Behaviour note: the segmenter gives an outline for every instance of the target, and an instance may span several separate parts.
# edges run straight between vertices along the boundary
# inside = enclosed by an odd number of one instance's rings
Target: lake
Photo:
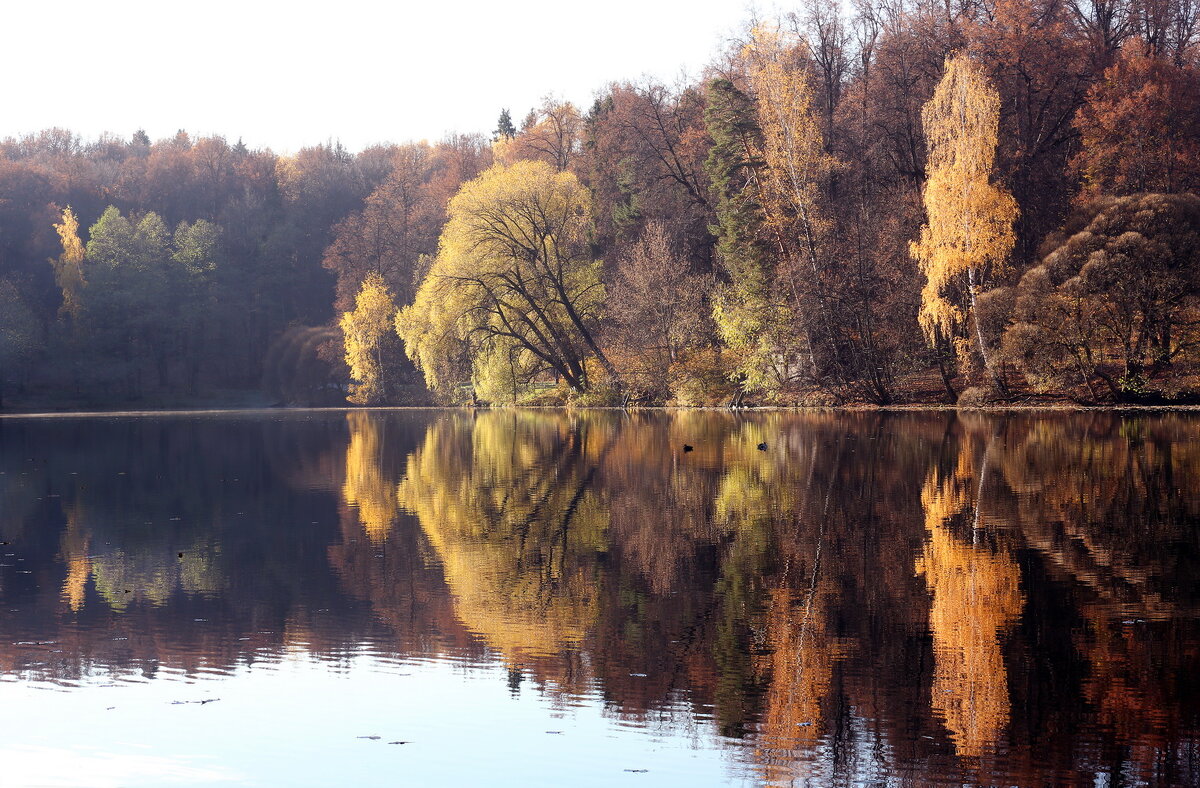
[[[1197,785],[1200,775],[1200,418],[1186,413],[940,412],[875,413],[357,410],[155,414],[0,419],[0,777],[4,785],[572,785]]]

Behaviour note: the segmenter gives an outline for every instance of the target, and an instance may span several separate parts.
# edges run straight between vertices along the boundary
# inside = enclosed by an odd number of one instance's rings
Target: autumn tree
[[[558,172],[545,162],[521,161],[511,165],[497,165],[463,187],[451,202],[437,257],[419,288],[414,303],[397,314],[396,325],[409,356],[423,372],[430,387],[443,392],[463,381],[446,379],[439,373],[464,342],[471,357],[474,382],[489,400],[512,395],[512,387],[544,371],[558,376],[576,391],[585,392],[593,383],[588,362],[593,357],[611,383],[619,377],[598,342],[596,332],[604,293],[599,262],[593,259],[586,239],[590,222],[590,202],[586,191],[571,173]]]
[[[1078,136],[1071,123],[1096,73],[1087,56],[1085,38],[1072,34],[1070,14],[1065,4],[1056,0],[997,0],[986,15],[981,15],[964,27],[973,61],[984,67],[1000,98],[996,164],[1019,209],[1014,224],[1015,243],[1012,256],[1016,266],[1034,263],[1041,240],[1059,226],[1068,211],[1073,185],[1067,163]]]
[[[77,217],[69,206],[62,211],[62,223],[53,225],[61,240],[63,250],[59,257],[50,261],[54,268],[55,281],[62,294],[62,301],[58,315],[68,317],[72,320],[78,320],[81,307],[80,298],[84,285],[83,266],[85,255],[84,246],[78,234],[79,224]]]
[[[1177,359],[1195,351],[1200,338],[1200,199],[1193,195],[1145,194],[1102,200],[1091,208],[1091,220],[1024,275],[1016,289],[1015,322],[1004,335],[1004,350],[1041,388],[1083,382],[1095,397],[1092,379],[1100,379],[1114,397],[1137,396],[1148,380]],[[1111,355],[1121,360],[1116,370],[1104,362]]]
[[[393,294],[379,273],[370,272],[356,297],[354,311],[342,313],[339,325],[342,330],[346,361],[353,379],[349,401],[365,405],[389,402],[396,370],[392,369],[393,360],[397,355],[395,346],[394,322],[397,312]]]
[[[841,376],[841,360],[833,330],[829,299],[824,281],[827,262],[824,247],[829,226],[822,188],[835,162],[826,152],[807,64],[808,46],[799,37],[759,26],[752,33],[752,39],[745,51],[761,137],[758,185],[765,218],[782,263],[777,273],[777,296],[787,301],[790,321],[797,323],[809,358],[809,373],[815,376],[828,372]]]
[[[337,309],[348,309],[369,273],[379,274],[403,303],[408,303],[415,288],[414,273],[419,255],[434,253],[444,207],[426,198],[425,188],[432,171],[432,151],[424,144],[404,146],[395,152],[393,170],[384,182],[366,198],[363,209],[352,214],[334,228],[334,238],[324,255],[322,264],[337,275]]]
[[[711,333],[706,301],[708,278],[689,272],[687,262],[660,225],[652,223],[631,250],[620,259],[608,299],[611,333],[621,352],[624,377],[644,390],[665,393],[664,385],[669,382],[666,373],[675,364],[684,360],[686,349],[700,346]]]
[[[962,53],[946,58],[944,75],[922,113],[928,148],[928,177],[923,191],[927,221],[910,250],[926,277],[919,320],[928,342],[953,341],[960,363],[969,364],[973,350],[978,353],[984,369],[994,380],[998,375],[976,314],[977,298],[988,279],[1003,271],[1015,241],[1011,225],[1018,211],[1014,199],[993,181],[999,107],[999,98],[978,65]]]
[[[1091,89],[1074,122],[1082,141],[1071,165],[1083,180],[1085,192],[1090,196],[1131,194],[1141,192],[1179,192],[1200,189],[1200,73],[1195,66],[1183,66],[1126,50]]]
[[[507,137],[501,134],[493,145],[496,159],[500,163],[509,164],[522,160],[543,161],[562,171],[571,167],[580,152],[582,144],[583,120],[577,108],[569,102],[563,102],[547,96],[539,107],[532,111],[522,129],[515,136]]]
[[[598,243],[621,254],[631,246],[650,223],[658,223],[681,245],[689,263],[700,271],[712,266],[712,240],[708,228],[712,221],[712,197],[704,162],[710,143],[704,121],[705,92],[697,86],[670,87],[654,81],[614,84],[598,99],[585,119],[586,141],[576,171],[592,190]]]

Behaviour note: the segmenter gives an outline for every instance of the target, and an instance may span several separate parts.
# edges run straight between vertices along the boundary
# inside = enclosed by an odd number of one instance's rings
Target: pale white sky
[[[183,128],[194,135],[219,134],[282,153],[335,138],[354,151],[375,142],[441,138],[447,131],[491,132],[502,107],[510,107],[516,124],[548,92],[589,107],[595,92],[610,81],[653,75],[670,82],[684,72],[695,75],[751,14],[747,0],[434,0],[427,2],[228,0],[57,0],[6,0],[3,10],[4,41],[0,46],[0,138],[54,126],[67,127],[89,139],[106,130],[126,137],[141,127],[155,140]]]

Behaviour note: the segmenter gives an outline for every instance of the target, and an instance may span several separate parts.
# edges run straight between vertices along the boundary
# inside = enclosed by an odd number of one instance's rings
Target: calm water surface
[[[329,411],[0,419],[0,778],[3,785],[927,785],[1200,785],[1200,420],[1190,415],[1046,414],[801,414]]]

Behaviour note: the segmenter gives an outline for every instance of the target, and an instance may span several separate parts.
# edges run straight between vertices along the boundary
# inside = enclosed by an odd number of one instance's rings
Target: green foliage
[[[716,255],[727,277],[713,295],[713,316],[719,336],[734,359],[734,378],[748,391],[769,391],[777,389],[789,376],[795,360],[790,334],[795,318],[776,289],[775,274],[777,255],[772,252],[757,180],[762,163],[753,153],[763,147],[753,99],[728,80],[719,78],[710,83],[705,119],[713,144],[705,165],[717,197],[715,209],[717,224],[709,229],[716,235]]]
[[[494,135],[494,139],[499,140],[509,140],[516,136],[517,130],[513,123],[510,112],[508,108],[503,108],[500,113]]]
[[[220,229],[204,219],[191,224],[182,222],[172,234],[161,217],[151,211],[135,223],[111,205],[90,229],[84,264],[85,281],[80,298],[80,316],[74,336],[80,375],[130,396],[152,382],[161,388],[167,386],[175,360],[183,354],[194,360],[196,353],[184,351],[204,342],[212,333],[211,312],[217,302],[210,286],[218,266]]]
[[[41,345],[41,331],[36,317],[14,286],[8,281],[0,279],[0,396],[5,388],[6,378],[15,377],[20,368],[31,360]]]

